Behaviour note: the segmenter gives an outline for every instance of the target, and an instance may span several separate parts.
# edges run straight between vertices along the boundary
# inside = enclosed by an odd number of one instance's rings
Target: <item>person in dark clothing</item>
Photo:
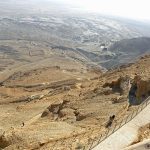
[[[105,127],[107,128],[111,127],[112,124],[115,118],[115,115],[111,116],[110,115],[108,122],[107,122]]]

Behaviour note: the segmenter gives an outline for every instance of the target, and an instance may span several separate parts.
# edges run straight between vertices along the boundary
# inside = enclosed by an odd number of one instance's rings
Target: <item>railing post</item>
[[[99,137],[98,144],[99,144],[101,140],[102,135],[101,133],[100,139]]]
[[[125,125],[128,121],[128,119],[130,116],[129,114],[126,118]]]
[[[107,137],[108,134],[110,130],[108,127],[108,131],[107,129],[105,136]]]
[[[93,139],[90,145],[89,150],[90,150],[93,144]]]
[[[123,118],[121,121],[118,129],[120,129],[123,121]]]
[[[116,123],[112,132],[113,133],[114,133],[117,126],[117,125]]]

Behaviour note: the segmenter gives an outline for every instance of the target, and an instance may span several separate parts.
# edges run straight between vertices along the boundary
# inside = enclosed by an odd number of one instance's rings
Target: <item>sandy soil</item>
[[[120,119],[134,109],[134,106],[127,111],[127,95],[122,95],[118,92],[114,92],[111,88],[104,88],[103,85],[107,82],[115,81],[121,76],[129,75],[132,79],[137,74],[141,75],[144,78],[148,78],[150,74],[150,70],[149,66],[150,62],[150,57],[148,56],[141,59],[136,63],[126,67],[122,67],[113,71],[109,71],[103,74],[99,73],[99,74],[90,71],[82,72],[75,70],[53,67],[43,67],[43,68],[20,71],[13,73],[3,83],[0,87],[0,132],[1,136],[0,143],[0,147],[7,149],[40,149],[51,150],[56,141],[59,139],[57,146],[60,149],[65,149],[68,143],[72,150],[76,147],[85,145],[90,142],[90,138],[94,138],[104,131],[106,130],[105,125],[111,115],[116,115],[114,122],[119,123]],[[41,117],[42,113],[50,106],[55,103],[59,104],[59,108],[62,105],[59,114],[52,116],[52,112],[45,117]],[[121,100],[116,103],[113,102],[113,99],[122,96]],[[63,106],[61,101],[68,101]],[[73,143],[74,135],[76,140]],[[60,139],[64,140],[63,145]]]

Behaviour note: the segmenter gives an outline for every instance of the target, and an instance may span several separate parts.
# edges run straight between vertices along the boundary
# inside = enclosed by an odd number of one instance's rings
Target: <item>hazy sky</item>
[[[50,10],[53,8],[50,6],[55,6],[55,11],[60,13],[60,9],[63,8],[63,10],[71,9],[74,11],[74,12],[78,10],[93,12],[97,12],[103,14],[114,16],[119,16],[128,18],[133,19],[139,20],[146,21],[150,22],[150,0],[0,0],[0,7],[2,3],[7,3],[11,5],[12,7],[18,3],[23,3],[23,6],[25,6],[25,4],[33,5],[37,10],[38,8]],[[4,7],[0,8],[0,10]],[[72,9],[73,8],[77,8],[76,9]],[[8,11],[10,9],[9,7]]]
[[[70,4],[76,7],[79,7],[85,10],[88,10],[94,12],[98,12],[106,14],[113,15],[121,16],[134,19],[147,20],[149,20],[150,22],[150,0],[49,0],[52,1],[62,2],[70,5]]]

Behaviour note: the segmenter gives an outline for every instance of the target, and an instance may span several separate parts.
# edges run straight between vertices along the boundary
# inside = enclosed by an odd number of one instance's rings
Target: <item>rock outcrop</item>
[[[44,110],[41,116],[41,118],[48,117],[52,120],[57,120],[66,121],[64,120],[71,121],[80,121],[86,118],[87,116],[86,114],[82,113],[79,111],[75,109],[71,108],[65,104],[69,103],[67,102],[69,101],[61,101],[63,102],[59,102],[52,104]]]
[[[59,119],[60,117],[62,121],[68,120],[66,121],[76,121],[76,117],[74,113],[76,111],[73,109],[69,108],[65,108],[61,110],[59,114]]]
[[[54,119],[54,117],[59,115],[60,113],[60,112],[68,102],[69,101],[62,100],[64,101],[53,103],[55,104],[51,104],[48,108],[47,106],[46,111],[45,109],[41,116],[42,118],[47,116],[51,116],[51,119]]]
[[[3,149],[8,146],[9,146],[11,142],[9,140],[7,137],[6,135],[5,137],[5,132],[1,133],[0,134],[0,150],[2,148]]]
[[[141,100],[143,100],[149,96],[150,96],[150,80],[146,80],[141,78],[143,77],[136,75],[133,81],[132,87],[135,87],[135,93],[136,99],[140,101]]]
[[[116,80],[111,82],[111,83],[108,82],[103,85],[103,88],[109,87],[113,89],[112,90],[115,92],[118,92],[122,95],[127,94],[129,92],[130,86],[130,77],[127,76],[123,77],[121,76],[120,78]]]
[[[146,80],[140,76],[138,75],[136,75],[133,80],[132,85],[129,92],[129,101],[130,105],[137,105],[141,103],[149,96],[150,96],[150,79],[146,79]]]

